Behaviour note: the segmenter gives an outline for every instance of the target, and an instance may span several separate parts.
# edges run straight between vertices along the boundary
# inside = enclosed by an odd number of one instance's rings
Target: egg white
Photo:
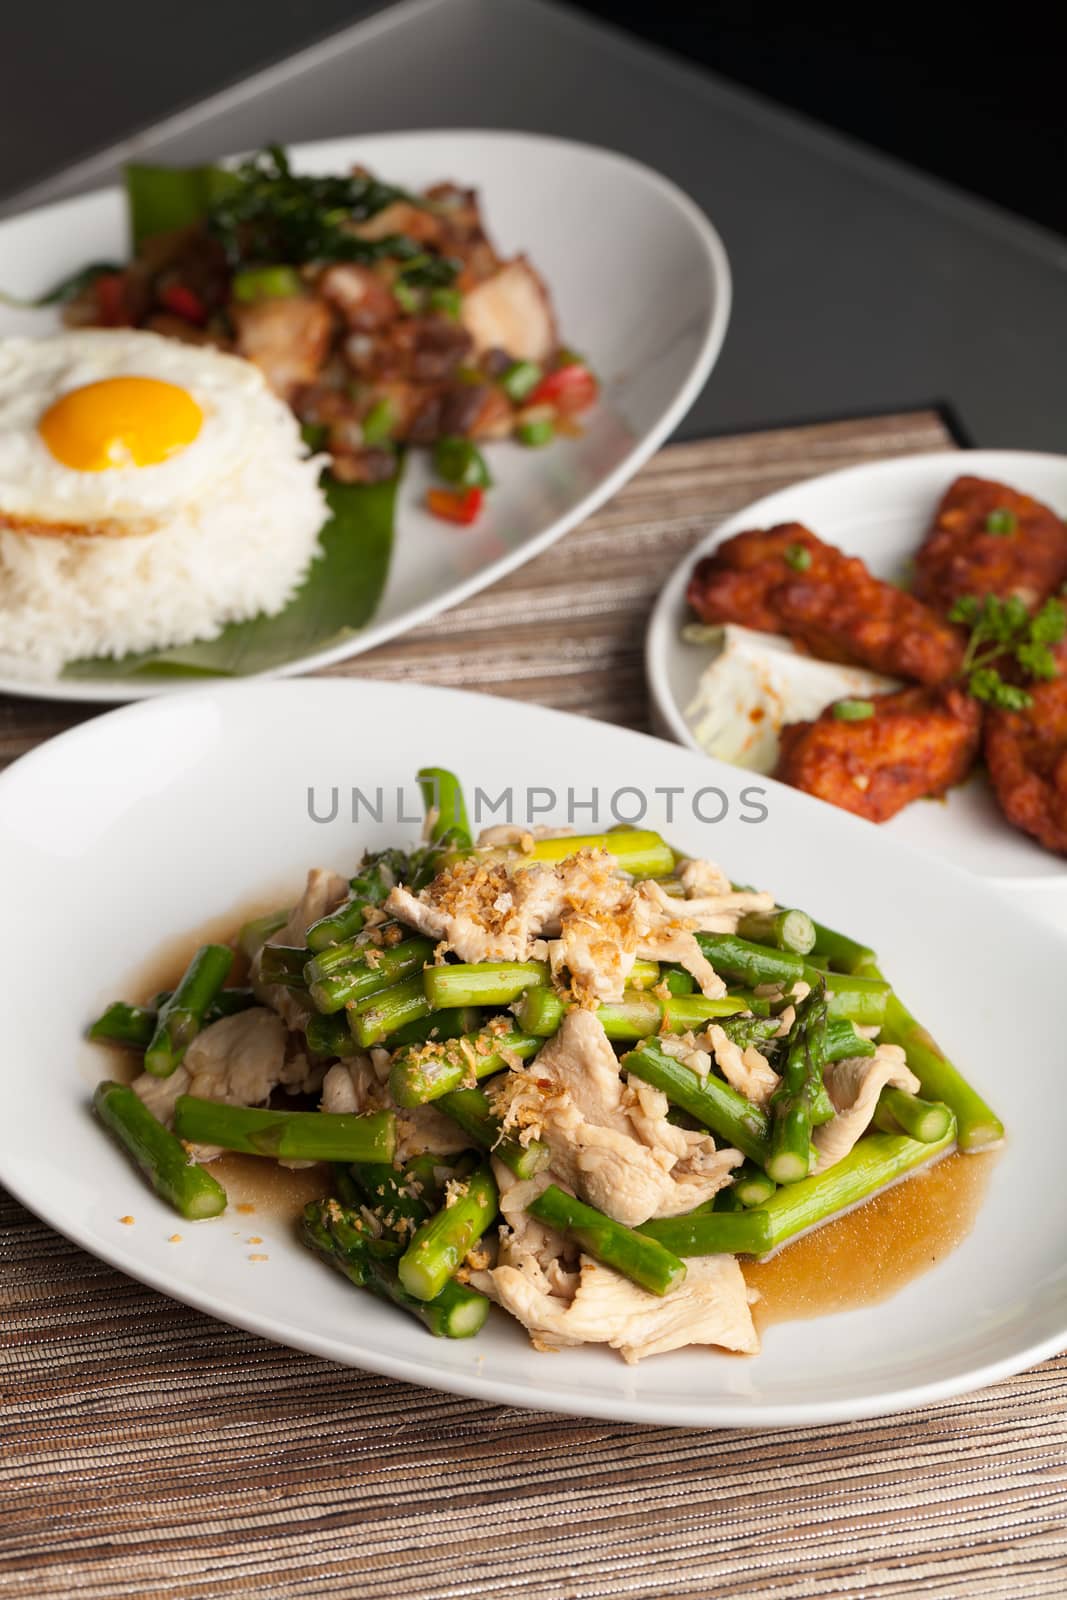
[[[264,433],[274,433],[278,448],[293,456],[301,451],[298,426],[287,406],[271,392],[258,368],[239,358],[139,330],[77,330],[46,339],[11,338],[0,340],[0,519],[31,532],[34,525],[80,532],[145,534],[206,496],[262,447]],[[60,397],[82,386],[120,376],[156,378],[185,390],[202,410],[202,422],[196,439],[159,464],[79,471],[64,465],[48,449],[37,428],[42,417]]]

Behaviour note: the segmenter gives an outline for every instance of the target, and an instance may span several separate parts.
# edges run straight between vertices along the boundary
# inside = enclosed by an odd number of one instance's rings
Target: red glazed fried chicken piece
[[[933,524],[915,560],[914,594],[934,608],[946,614],[959,597],[992,595],[1002,599],[1015,595],[1034,611],[1067,579],[1067,525],[1044,504],[1001,483],[963,475],[950,486],[939,505]]]
[[[913,596],[873,576],[862,561],[826,544],[802,524],[792,523],[736,534],[698,563],[690,579],[686,597],[697,615],[707,623],[731,623],[787,636],[821,659],[863,666],[884,674],[936,685],[954,676],[962,664],[962,635]]]
[[[939,796],[966,776],[977,754],[983,716],[979,704],[958,687],[913,687],[871,698],[872,714],[861,720],[842,720],[830,705],[814,722],[799,722],[783,728],[777,778],[874,822],[883,823],[917,798]]]

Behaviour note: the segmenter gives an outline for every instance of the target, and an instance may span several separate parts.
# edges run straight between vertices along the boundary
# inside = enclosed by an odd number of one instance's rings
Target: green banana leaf
[[[137,248],[146,237],[186,227],[202,219],[212,203],[239,181],[234,174],[216,166],[182,168],[135,164],[125,166],[124,175],[133,248]]]
[[[399,474],[391,481],[373,485],[349,485],[326,479],[325,489],[331,515],[320,536],[322,554],[313,564],[305,581],[281,614],[228,625],[216,639],[120,658],[101,657],[70,662],[64,670],[64,679],[118,680],[136,676],[239,676],[267,671],[337,643],[366,625],[374,615],[388,576]]]

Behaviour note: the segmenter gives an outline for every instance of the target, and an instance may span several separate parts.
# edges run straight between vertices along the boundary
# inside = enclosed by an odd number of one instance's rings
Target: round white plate
[[[54,739],[0,777],[0,867],[8,912],[0,922],[0,969],[11,975],[0,1011],[0,1057],[5,1065],[4,1117],[0,1118],[0,1181],[58,1230],[123,1271],[224,1320],[323,1357],[492,1401],[602,1417],[691,1426],[808,1424],[884,1413],[986,1384],[1056,1351],[1067,1334],[1067,1248],[1063,1236],[1061,1176],[1067,1129],[1059,1006],[1067,945],[980,882],[804,795],[628,731],[524,704],[430,688],[327,679],[204,689],[119,710]],[[904,996],[1003,1116],[1010,1133],[971,1236],[941,1264],[880,1306],[770,1328],[760,1357],[748,1360],[697,1349],[654,1358],[633,1369],[601,1346],[538,1355],[517,1325],[496,1311],[475,1341],[437,1341],[401,1313],[355,1291],[309,1256],[280,1221],[255,1218],[267,1261],[253,1265],[237,1218],[181,1225],[155,1200],[87,1110],[92,1082],[108,1069],[80,1038],[87,1022],[164,940],[259,899],[295,892],[309,864],[348,866],[363,847],[414,839],[419,805],[412,774],[425,761],[458,769],[472,810],[511,791],[515,820],[526,818],[528,789],[541,821],[567,822],[568,803],[599,798],[602,825],[640,808],[683,849],[720,858],[735,877],[772,886],[784,900],[873,942]],[[381,812],[381,822],[351,823],[353,785]]]
[[[681,640],[681,628],[693,618],[685,600],[686,585],[695,563],[726,538],[745,529],[795,520],[807,525],[824,540],[864,559],[876,575],[898,580],[923,539],[942,493],[957,476],[968,474],[998,480],[1049,503],[1061,515],[1067,515],[1067,457],[1026,452],[969,450],[908,457],[856,466],[805,481],[761,499],[725,521],[692,549],[669,577],[652,612],[646,640],[646,670],[657,728],[692,749],[701,750],[686,715],[710,652]],[[881,827],[879,831],[943,856],[1006,887],[1063,889],[1067,884],[1064,862],[1006,823],[980,770],[942,801],[916,802]]]
[[[704,384],[721,347],[729,316],[731,285],[726,253],[710,222],[686,195],[661,175],[621,155],[579,143],[510,132],[440,131],[349,138],[295,146],[290,152],[294,169],[310,172],[345,171],[359,160],[391,181],[415,189],[449,177],[479,190],[492,239],[505,254],[527,251],[550,286],[562,330],[589,359],[602,381],[602,398],[580,436],[534,452],[506,442],[486,451],[495,483],[484,514],[473,529],[450,528],[422,509],[430,474],[420,451],[410,455],[399,499],[391,572],[373,623],[331,647],[293,659],[271,676],[304,672],[360,653],[446,609],[527,561],[592,512],[632,476],[679,422]],[[127,252],[125,198],[116,187],[0,222],[0,288],[22,297],[37,294],[89,260],[123,259]],[[173,693],[183,679],[62,680],[45,685],[0,677],[0,690],[46,698],[111,701]],[[23,312],[0,305],[0,334],[48,334],[60,324],[56,311]]]

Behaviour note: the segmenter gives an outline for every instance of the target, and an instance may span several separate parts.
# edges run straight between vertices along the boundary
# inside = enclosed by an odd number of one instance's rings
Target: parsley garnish
[[[949,620],[965,625],[970,631],[961,670],[970,693],[980,701],[1005,710],[1024,710],[1032,704],[1032,696],[1024,689],[1002,678],[1000,666],[1012,662],[1031,680],[1048,681],[1060,675],[1051,646],[1060,642],[1067,631],[1067,612],[1062,601],[1050,598],[1032,618],[1022,600],[1015,596],[1002,599],[989,594],[982,599],[972,596],[959,598],[949,613]]]

